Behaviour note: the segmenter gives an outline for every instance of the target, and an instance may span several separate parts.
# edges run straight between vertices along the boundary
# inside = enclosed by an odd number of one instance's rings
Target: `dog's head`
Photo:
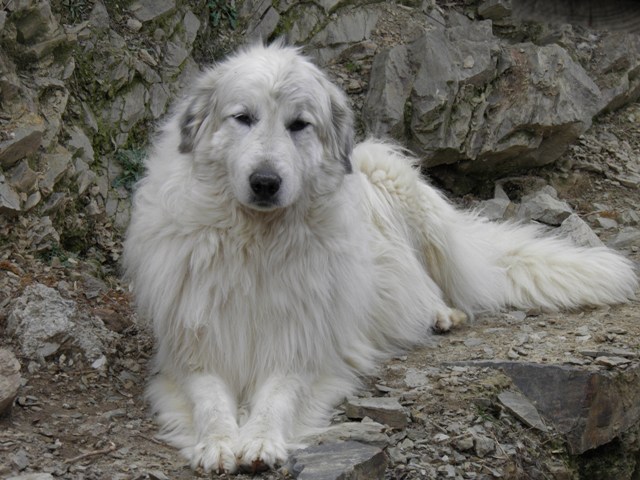
[[[180,153],[191,155],[204,168],[220,163],[233,194],[240,203],[256,210],[270,210],[290,206],[306,195],[322,195],[337,190],[345,174],[353,171],[350,157],[353,144],[353,117],[345,95],[314,65],[299,53],[298,49],[275,44],[270,46],[254,46],[231,57],[204,73],[183,105],[180,115]]]

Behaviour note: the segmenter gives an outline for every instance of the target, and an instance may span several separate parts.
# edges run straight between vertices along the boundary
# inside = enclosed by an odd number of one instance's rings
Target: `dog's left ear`
[[[331,148],[335,158],[339,159],[343,164],[347,173],[352,173],[353,169],[351,159],[351,155],[354,143],[354,125],[353,114],[348,102],[346,95],[337,87],[328,81],[329,84],[328,89],[330,97],[332,122],[330,136]]]
[[[209,116],[213,112],[216,103],[215,94],[215,87],[211,81],[206,82],[202,81],[197,87],[194,92],[186,101],[180,117],[180,138],[179,151],[184,154],[192,152],[194,150],[199,134],[203,129],[208,121]]]

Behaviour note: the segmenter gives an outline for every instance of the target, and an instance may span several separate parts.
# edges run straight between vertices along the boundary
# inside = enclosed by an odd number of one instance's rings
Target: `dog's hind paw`
[[[285,443],[271,438],[261,437],[249,438],[245,441],[240,443],[240,447],[237,452],[239,462],[243,468],[255,472],[261,471],[279,465],[284,464],[287,458],[287,449]]]
[[[449,332],[453,328],[466,322],[468,318],[466,314],[460,310],[448,308],[438,311],[436,314],[436,319],[433,330],[439,333]]]
[[[234,452],[232,441],[227,437],[220,437],[212,436],[203,440],[187,451],[182,451],[190,460],[191,467],[195,469],[201,466],[205,472],[226,473],[235,473],[238,468],[237,458]]]

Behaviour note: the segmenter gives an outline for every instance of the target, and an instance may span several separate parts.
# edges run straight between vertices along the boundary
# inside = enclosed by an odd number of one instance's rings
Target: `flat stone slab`
[[[407,415],[404,409],[396,397],[370,397],[368,398],[352,398],[348,399],[345,405],[345,412],[347,417],[353,419],[360,419],[368,417],[379,423],[385,424],[393,428],[405,428],[408,422]]]
[[[321,444],[336,443],[348,441],[353,441],[365,444],[377,446],[382,448],[390,444],[390,438],[385,432],[388,427],[377,422],[371,421],[365,422],[344,422],[333,425],[321,432],[304,438],[300,443],[313,444]]]
[[[380,448],[351,441],[347,442],[333,443],[320,445],[298,450],[292,453],[285,468],[296,478],[300,480],[337,480],[384,479],[387,463],[387,458],[385,454]]]
[[[498,394],[498,399],[502,405],[518,419],[528,426],[544,432],[548,431],[548,430],[541,417],[534,405],[530,402],[528,398],[518,392],[510,391],[506,391]]]
[[[499,369],[509,376],[517,388],[535,407],[542,417],[564,436],[571,454],[580,454],[609,442],[635,425],[640,421],[640,365],[629,366],[625,369],[617,368],[593,370],[575,366],[538,364],[527,362],[492,360],[484,361],[453,362],[454,365],[464,365]]]

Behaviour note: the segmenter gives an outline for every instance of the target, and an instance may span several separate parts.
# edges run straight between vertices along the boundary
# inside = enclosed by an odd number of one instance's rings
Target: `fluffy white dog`
[[[503,306],[553,309],[623,302],[633,295],[638,283],[631,262],[607,248],[580,248],[563,239],[544,237],[536,227],[491,223],[473,214],[458,211],[422,179],[402,149],[371,140],[353,148],[352,114],[344,94],[296,49],[275,45],[250,47],[205,72],[162,129],[149,156],[146,176],[139,185],[125,247],[125,264],[142,314],[152,319],[157,342],[156,373],[149,388],[149,397],[167,441],[181,450],[195,469],[234,472],[240,465],[258,468],[283,462],[298,439],[326,423],[331,407],[353,392],[361,376],[369,373],[381,357],[427,340],[432,329],[446,330],[475,312],[499,309]]]

